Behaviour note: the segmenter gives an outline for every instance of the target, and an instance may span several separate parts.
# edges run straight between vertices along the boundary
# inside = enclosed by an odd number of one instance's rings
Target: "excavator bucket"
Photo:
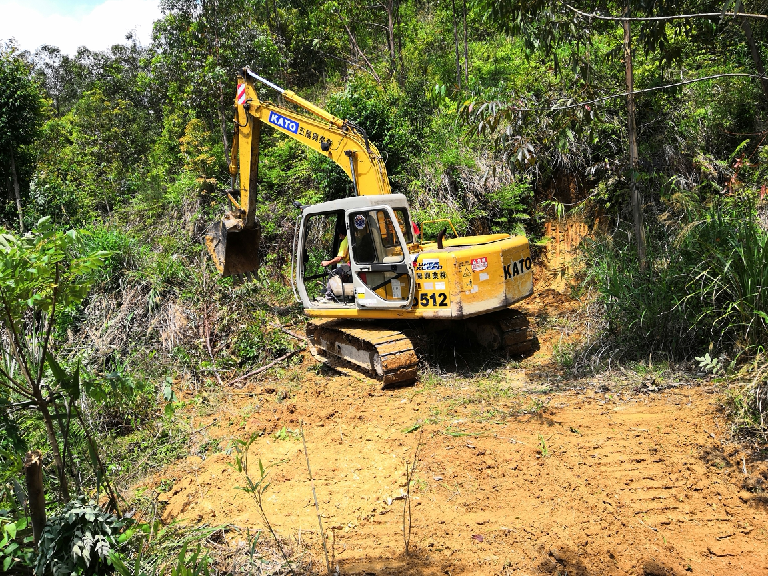
[[[208,251],[212,257],[216,267],[223,276],[252,273],[259,269],[259,251],[261,230],[258,224],[252,229],[227,229],[226,220],[222,220],[212,225],[205,237],[205,243]]]

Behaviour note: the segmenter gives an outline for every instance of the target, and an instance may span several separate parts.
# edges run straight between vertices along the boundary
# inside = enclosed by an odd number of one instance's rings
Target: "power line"
[[[632,94],[639,94],[687,85],[699,82],[729,77],[744,77],[760,79],[768,79],[768,77],[754,74],[742,73],[725,73],[715,75],[692,79],[670,84],[637,90],[633,90]],[[527,108],[512,106],[513,111],[530,112],[547,112],[558,111],[581,107],[602,102],[609,100],[629,96],[629,91],[606,96],[591,100],[563,106],[558,106],[546,108]]]
[[[701,13],[665,16],[633,17],[624,17],[604,16],[599,14],[584,12],[562,1],[563,5],[572,11],[584,17],[602,20],[623,22],[624,21],[657,21],[674,20],[696,18],[723,18],[727,16],[736,18],[736,17],[768,20],[768,15],[746,13],[726,12]]]

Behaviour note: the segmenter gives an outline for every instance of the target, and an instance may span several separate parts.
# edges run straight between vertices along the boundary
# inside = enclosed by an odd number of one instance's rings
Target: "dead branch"
[[[226,385],[232,385],[245,379],[259,374],[271,368],[294,355],[305,350],[305,348],[292,351],[276,359],[272,362],[266,365],[228,382]],[[237,388],[241,388],[246,384],[244,383],[239,386],[234,386]]]

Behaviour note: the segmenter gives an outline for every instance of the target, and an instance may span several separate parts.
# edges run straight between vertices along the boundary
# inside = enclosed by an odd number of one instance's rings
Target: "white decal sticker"
[[[478,292],[479,288],[477,285],[474,285],[471,291],[471,293],[475,293]]]
[[[423,284],[425,290],[434,290],[434,283],[432,282],[425,282],[424,285]]]
[[[397,299],[401,299],[402,298],[401,291],[401,285],[400,281],[396,279],[392,279],[390,283],[391,283],[392,292],[393,298]]]
[[[354,221],[355,227],[358,229],[362,229],[365,227],[366,223],[366,219],[364,215],[360,214],[359,214],[355,216]]]
[[[473,271],[478,272],[484,270],[488,267],[487,257],[480,257],[482,258],[472,259],[471,266]]]
[[[479,281],[487,280],[489,279],[489,275],[487,273],[483,272],[482,271],[479,275]]]
[[[445,290],[446,286],[445,287],[445,282],[436,282],[435,285],[435,289],[438,290]]]

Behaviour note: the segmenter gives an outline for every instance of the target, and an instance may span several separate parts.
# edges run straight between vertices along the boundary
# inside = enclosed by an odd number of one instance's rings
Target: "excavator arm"
[[[239,77],[236,97],[235,128],[229,169],[232,176],[232,192],[228,195],[235,209],[226,214],[223,219],[212,226],[204,240],[219,272],[225,275],[250,273],[258,268],[258,247],[260,239],[260,229],[256,217],[256,192],[261,124],[268,125],[331,159],[344,170],[352,182],[356,195],[377,195],[391,192],[383,158],[362,129],[349,121],[340,119],[300,97],[291,91],[280,88],[245,68]],[[259,81],[278,91],[284,100],[297,106],[310,115],[260,100],[255,89],[254,81]],[[232,196],[239,191],[239,199]]]

